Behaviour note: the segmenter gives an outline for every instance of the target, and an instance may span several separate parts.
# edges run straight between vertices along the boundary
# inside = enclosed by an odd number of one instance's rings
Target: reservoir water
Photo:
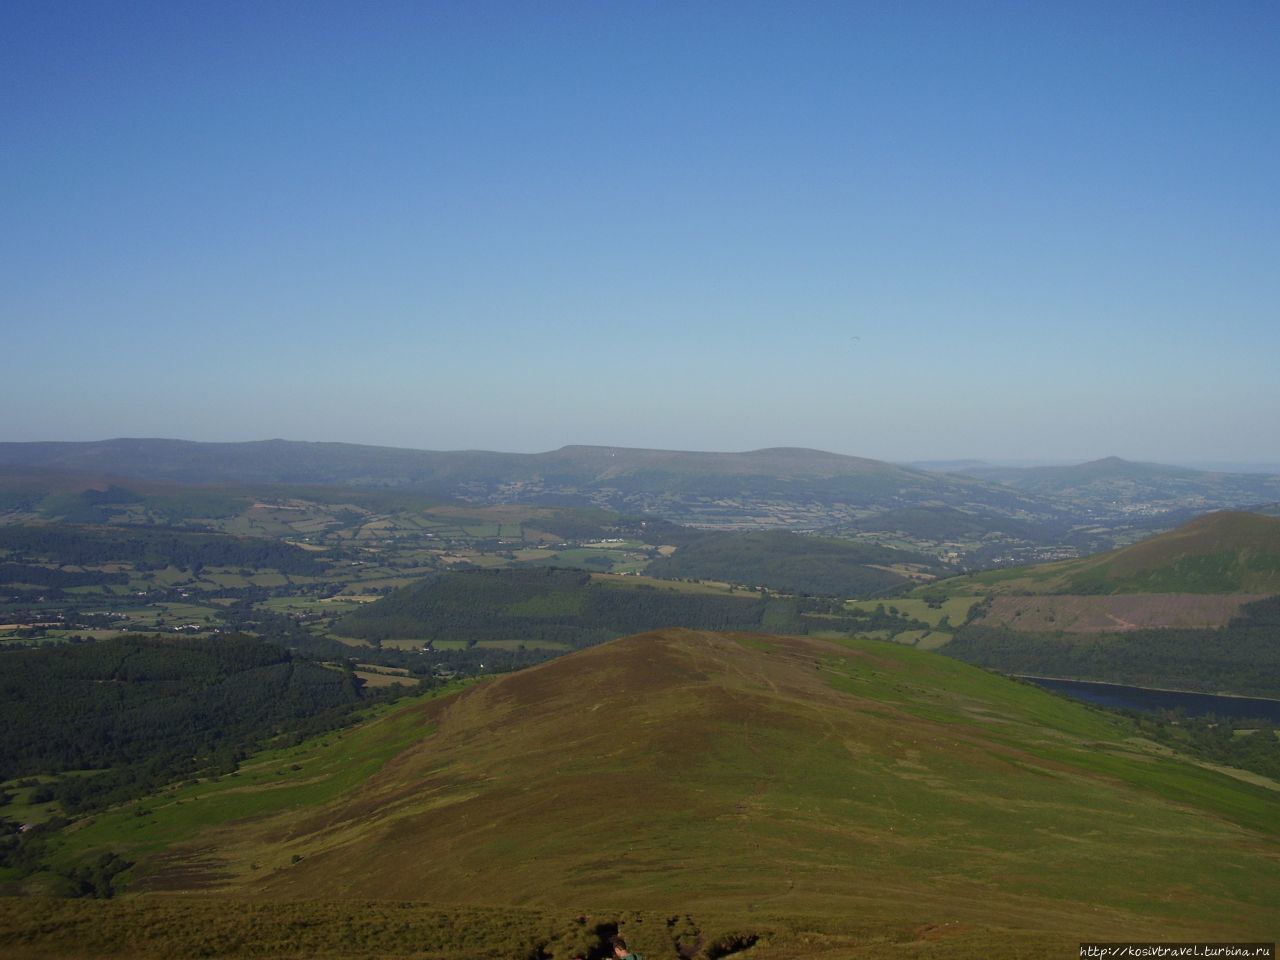
[[[1019,676],[1044,688],[1102,707],[1150,712],[1180,709],[1188,716],[1214,715],[1219,717],[1239,719],[1263,719],[1280,724],[1280,700],[1181,692],[1095,682]]]

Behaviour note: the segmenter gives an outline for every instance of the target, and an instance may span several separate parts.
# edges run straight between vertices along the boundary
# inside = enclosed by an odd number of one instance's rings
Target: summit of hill
[[[1071,944],[1083,937],[1264,935],[1280,891],[1275,791],[1200,768],[1132,740],[1123,722],[956,661],[888,644],[674,629],[624,638],[434,699],[412,702],[346,732],[244,763],[236,779],[185,785],[88,823],[71,840],[85,854],[108,844],[135,862],[130,889],[286,900],[376,899],[440,904],[590,910],[626,903],[635,909],[732,914],[759,925],[779,916],[857,917],[859,924],[906,923],[995,935],[1006,947],[1044,936]]]

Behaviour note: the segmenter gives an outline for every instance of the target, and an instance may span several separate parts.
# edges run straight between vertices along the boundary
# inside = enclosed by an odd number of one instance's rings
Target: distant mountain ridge
[[[1055,515],[1055,508],[1031,496],[976,479],[930,473],[874,460],[798,448],[771,448],[735,454],[571,445],[545,453],[522,454],[481,451],[430,451],[345,444],[274,440],[239,443],[202,443],[178,440],[118,439],[101,442],[0,443],[0,467],[58,469],[190,483],[301,483],[403,488],[479,502],[517,502],[599,506],[624,511],[639,511],[694,522],[817,527],[870,510],[926,502],[1012,515]]]
[[[998,483],[1034,495],[1052,497],[1069,496],[1100,508],[1118,499],[1140,499],[1155,503],[1175,501],[1191,506],[1199,505],[1206,509],[1216,506],[1240,506],[1272,501],[1280,497],[1280,476],[1264,474],[1207,472],[1186,467],[1131,461],[1112,456],[1076,465],[1016,468],[991,466],[968,467],[955,471],[963,475]]]
[[[606,478],[657,469],[736,475],[768,475],[780,472],[829,477],[870,473],[890,474],[907,469],[881,461],[803,448],[771,448],[742,452],[705,452],[570,444],[552,451],[528,454],[475,450],[439,451],[345,443],[272,440],[220,443],[148,438],[120,438],[103,441],[0,443],[0,465],[92,471],[128,476],[198,482],[218,479],[243,482],[360,482],[374,477],[386,483],[423,481],[434,477],[502,470],[514,474],[554,474],[569,470]]]
[[[55,472],[74,472],[88,478],[131,478],[150,483],[316,485],[409,493],[469,503],[601,508],[624,514],[660,517],[690,526],[726,529],[782,528],[846,536],[982,565],[1002,565],[1092,553],[1171,526],[1213,509],[1248,509],[1280,501],[1280,476],[1203,473],[1183,467],[1135,463],[1114,457],[1078,465],[1017,468],[936,462],[945,472],[804,448],[768,448],[743,452],[707,452],[578,445],[540,453],[508,453],[478,450],[434,451],[352,444],[270,440],[236,443],[207,443],[167,439],[123,438],[88,442],[0,443],[0,486],[11,489],[15,475],[41,473],[47,486]]]

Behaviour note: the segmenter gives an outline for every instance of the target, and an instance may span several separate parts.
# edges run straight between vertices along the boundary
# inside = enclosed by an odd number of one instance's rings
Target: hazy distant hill
[[[965,475],[1003,484],[1026,493],[1055,498],[1065,497],[1104,513],[1115,513],[1118,507],[1145,504],[1163,507],[1174,505],[1185,507],[1199,505],[1203,509],[1244,506],[1276,500],[1280,495],[1280,475],[1216,473],[1158,464],[1132,462],[1116,457],[1108,458],[1076,465],[1021,468],[995,467],[972,467],[961,470]]]
[[[244,443],[198,443],[178,440],[120,439],[93,443],[0,443],[0,466],[88,471],[102,474],[189,482],[231,482],[331,484],[402,488],[483,502],[515,502],[602,506],[712,524],[819,527],[866,511],[920,503],[940,503],[959,508],[975,507],[999,515],[1056,515],[1055,507],[1033,496],[971,478],[931,473],[872,460],[803,449],[779,448],[740,453],[713,453],[577,446],[536,454],[512,454],[477,451],[438,452],[334,443],[307,443],[278,440]]]
[[[1122,721],[953,661],[888,644],[675,631],[627,638],[393,712],[349,732],[247,762],[234,780],[186,784],[136,805],[105,813],[68,836],[60,855],[88,857],[106,847],[137,863],[123,910],[181,911],[188,898],[147,897],[146,890],[251,898],[266,904],[311,899],[427,901],[442,910],[503,903],[595,914],[618,902],[668,918],[627,927],[635,946],[665,960],[694,955],[702,913],[736,916],[741,945],[770,932],[791,949],[776,956],[897,956],[897,952],[822,951],[841,941],[784,939],[809,918],[842,918],[848,933],[885,942],[884,923],[940,931],[948,957],[1057,956],[1086,938],[1262,939],[1272,931],[1280,889],[1276,793],[1147,749]],[[181,939],[189,923],[152,924]],[[573,956],[568,944],[528,956]],[[40,938],[58,937],[59,926],[46,923]]]
[[[0,465],[38,467],[112,474],[119,476],[187,482],[227,482],[404,485],[420,483],[451,471],[476,474],[501,471],[507,455],[468,451],[439,455],[423,451],[339,443],[315,443],[275,440],[234,443],[202,443],[182,440],[121,438],[103,441],[75,442],[0,443]]]
[[[1206,510],[1247,508],[1280,500],[1280,476],[1209,474],[1178,467],[1131,463],[1115,458],[1068,467],[1005,468],[976,466],[964,472],[936,472],[809,449],[773,448],[736,454],[575,445],[534,455],[476,451],[429,451],[335,443],[310,443],[276,440],[245,443],[199,443],[177,440],[121,439],[97,442],[0,444],[0,508],[39,501],[41,515],[50,516],[48,495],[71,470],[98,483],[94,503],[66,501],[63,516],[89,521],[109,515],[146,515],[154,519],[225,515],[236,510],[224,497],[226,487],[319,485],[473,503],[597,508],[670,519],[691,526],[732,529],[789,528],[827,533],[955,559],[975,568],[1092,553],[1174,525]],[[165,490],[137,490],[137,483],[199,485],[205,491],[199,505]],[[143,495],[140,508],[106,501],[132,491]]]
[[[783,448],[741,453],[709,453],[584,446],[570,446],[540,454],[514,454],[480,451],[432,451],[338,443],[316,443],[276,440],[235,443],[207,443],[161,439],[117,439],[87,442],[0,443],[0,464],[88,471],[189,482],[209,481],[418,484],[453,478],[463,482],[514,482],[536,478],[589,479],[596,482],[633,477],[640,483],[661,475],[755,477],[803,476],[818,478],[915,475],[919,473],[878,461],[801,449]]]
[[[932,460],[912,461],[903,465],[913,468],[937,472],[961,472],[993,467],[992,465],[983,460],[965,459],[956,459],[954,460]]]
[[[979,465],[963,468],[966,473],[1014,485],[1050,489],[1066,489],[1092,483],[1119,480],[1149,480],[1155,478],[1194,478],[1202,472],[1187,468],[1150,463],[1134,462],[1113,456],[1079,464],[1026,467],[1009,467],[989,465]]]

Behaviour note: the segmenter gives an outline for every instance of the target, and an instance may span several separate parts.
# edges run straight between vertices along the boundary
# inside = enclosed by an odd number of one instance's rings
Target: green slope
[[[1280,519],[1242,511],[1208,513],[1178,528],[1121,549],[1069,561],[995,571],[937,582],[915,591],[920,597],[985,597],[943,651],[971,663],[1005,671],[1198,691],[1280,696],[1280,649],[1276,646],[1275,602],[1265,598],[1280,592]]]
[[[1238,593],[1259,595],[1280,592],[1280,519],[1253,513],[1228,511],[1206,514],[1174,530],[1119,549],[1081,559],[989,572],[944,581],[924,591],[952,595],[1000,593],[1065,594],[1159,593]]]
[[[438,698],[391,710],[357,729],[249,763],[236,778],[184,786],[66,833],[58,855],[68,862],[111,849],[135,861],[131,891],[193,892],[268,901],[366,899],[562,911],[645,910],[656,916],[725,915],[759,931],[827,929],[853,918],[873,940],[890,928],[952,930],[958,939],[930,956],[1032,956],[1088,939],[1271,939],[1280,891],[1280,793],[1192,765],[1133,739],[1126,723],[945,658],[885,644],[673,631],[627,638]],[[794,956],[816,955],[782,936]]]

